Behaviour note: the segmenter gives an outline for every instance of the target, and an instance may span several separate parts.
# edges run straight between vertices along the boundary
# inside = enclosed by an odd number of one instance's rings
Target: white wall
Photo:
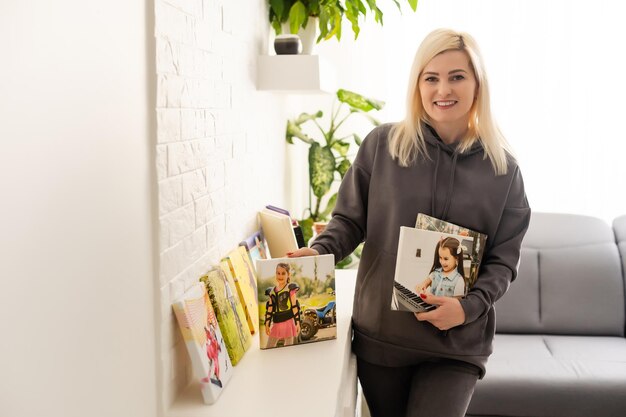
[[[156,415],[154,326],[153,207],[153,129],[154,63],[154,47],[149,48],[152,10],[143,2],[112,1],[94,2],[67,0],[63,2],[3,0],[0,4],[0,404],[1,417],[32,416],[149,416]]]
[[[382,117],[387,121],[395,121],[404,117],[406,90],[409,70],[417,47],[426,34],[435,28],[446,27],[470,32],[480,44],[491,83],[493,110],[504,133],[516,150],[524,176],[529,200],[534,210],[577,213],[591,215],[610,221],[616,216],[626,214],[626,195],[616,190],[626,189],[626,165],[622,162],[626,149],[621,98],[626,96],[626,85],[618,76],[626,63],[622,30],[626,7],[622,2],[590,2],[581,0],[471,0],[420,0],[415,14],[405,6],[401,16],[392,1],[381,2],[386,26],[380,28],[369,15],[356,43],[347,24],[340,45],[334,40],[319,45],[317,51],[337,67],[340,86],[382,99],[388,102]]]
[[[256,63],[258,55],[267,53],[269,30],[265,0],[157,0],[155,4],[157,81],[157,159],[159,235],[159,275],[158,280],[160,311],[158,316],[160,403],[165,412],[191,377],[188,355],[171,308],[172,301],[179,297],[204,273],[257,228],[257,212],[267,204],[286,206],[287,194],[284,99],[272,92],[256,92]]]

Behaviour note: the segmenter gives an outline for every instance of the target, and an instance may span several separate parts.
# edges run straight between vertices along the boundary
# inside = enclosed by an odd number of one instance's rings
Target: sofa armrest
[[[626,214],[617,218],[613,222],[613,228],[615,236],[621,258],[622,266],[622,276],[625,282],[624,283],[626,287]]]

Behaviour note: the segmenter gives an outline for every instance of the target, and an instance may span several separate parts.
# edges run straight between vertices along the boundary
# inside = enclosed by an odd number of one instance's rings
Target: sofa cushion
[[[587,336],[553,336],[496,334],[494,341],[494,352],[489,361],[485,378],[478,382],[475,393],[468,409],[468,416],[487,416],[588,417],[621,416],[626,414],[626,339],[617,337]]]
[[[533,213],[528,231],[523,243],[518,276],[508,291],[496,304],[497,333],[532,333],[623,336],[625,324],[624,282],[622,276],[622,259],[618,250],[612,228],[602,220],[586,216],[543,213]]]

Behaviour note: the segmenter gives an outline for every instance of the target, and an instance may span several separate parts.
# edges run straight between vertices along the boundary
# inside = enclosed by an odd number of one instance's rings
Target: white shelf
[[[183,391],[165,414],[169,417],[235,417],[264,416],[273,417],[290,414],[300,417],[318,417],[323,416],[354,417],[356,412],[357,392],[356,359],[351,350],[351,323],[352,307],[357,270],[336,270],[337,321],[337,339],[260,351],[258,336],[254,338],[254,343],[234,369],[231,379],[216,403],[212,405],[205,405],[202,401],[199,385],[193,383]]]
[[[336,75],[332,67],[318,55],[260,55],[258,61],[257,89],[260,90],[296,93],[333,93],[337,90]]]

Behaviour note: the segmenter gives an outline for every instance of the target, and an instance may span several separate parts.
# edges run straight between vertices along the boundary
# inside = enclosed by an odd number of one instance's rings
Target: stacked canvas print
[[[215,312],[227,349],[230,358],[233,365],[237,364],[251,344],[251,335],[243,307],[238,296],[236,287],[233,279],[230,273],[230,268],[226,261],[222,261],[220,268],[215,268],[199,279],[206,285],[211,303]]]
[[[267,259],[273,254],[283,254],[296,249],[302,243],[297,241],[297,233],[302,231],[285,210],[268,205],[261,214],[261,221],[268,238],[266,242],[263,230],[259,230],[243,241],[217,264],[211,268],[183,297],[172,304],[189,354],[194,374],[200,381],[204,402],[208,404],[214,403],[231,376],[232,368],[240,362],[252,343],[252,335],[258,332],[261,349],[265,349],[333,339],[337,339],[337,328],[335,285],[335,267],[333,254],[312,257]]]
[[[418,214],[415,228],[401,227],[400,231],[391,305],[393,310],[418,312],[432,310],[434,306],[424,302],[419,295],[426,294],[463,298],[476,281],[487,235],[422,214]]]
[[[256,260],[263,259],[267,259],[268,257],[267,248],[264,236],[261,231],[257,231],[252,235],[247,238],[243,241],[239,243],[239,245],[245,247],[253,266]]]
[[[178,300],[172,305],[188,352],[190,357],[194,375],[200,380],[202,394],[204,402],[208,404],[214,403],[231,377],[232,371],[232,365],[215,315],[205,287],[202,283],[196,283]]]
[[[225,272],[231,274],[235,283],[240,301],[241,301],[249,328],[251,334],[255,334],[258,328],[257,289],[255,274],[250,270],[248,262],[244,259],[249,257],[242,246],[237,249],[233,249],[225,260],[230,270]]]
[[[261,322],[259,332],[261,349],[265,349],[333,339],[337,338],[334,255],[320,255],[308,257],[257,260],[258,292],[258,309]]]

